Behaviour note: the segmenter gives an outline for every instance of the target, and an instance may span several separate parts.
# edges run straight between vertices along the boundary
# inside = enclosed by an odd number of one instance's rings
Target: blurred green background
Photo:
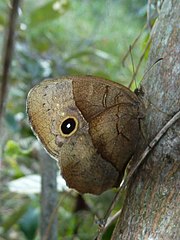
[[[28,124],[25,110],[26,96],[31,87],[45,78],[67,75],[94,75],[104,77],[128,86],[133,74],[132,62],[129,55],[123,67],[122,60],[132,43],[142,30],[146,22],[146,8],[147,1],[143,0],[68,0],[55,1],[39,0],[27,0],[21,2],[15,37],[15,46],[10,75],[6,110],[4,122],[3,145],[3,155],[1,162],[0,179],[1,183],[0,192],[0,240],[6,239],[11,240],[16,239],[29,240],[39,239],[38,229],[39,209],[39,194],[32,192],[25,194],[18,193],[21,186],[17,186],[17,190],[9,190],[9,185],[13,180],[33,174],[39,174],[39,162],[34,158],[33,145],[36,140]],[[88,195],[84,199],[92,211],[86,209],[73,214],[77,199],[77,193],[70,193],[63,199],[65,192],[59,193],[59,199],[62,199],[58,212],[59,223],[58,232],[59,239],[92,239],[97,228],[94,222],[94,216],[92,212],[96,212],[99,216],[103,216],[112,198],[112,190],[100,196],[96,197]],[[10,1],[0,0],[0,55],[3,56],[4,39],[7,28]],[[133,59],[136,66],[143,52],[150,33],[145,29],[132,51]],[[145,63],[148,53],[146,54],[137,76],[137,81],[142,78]],[[113,226],[108,229],[103,239],[109,239]],[[0,62],[0,74],[2,74],[2,56]]]

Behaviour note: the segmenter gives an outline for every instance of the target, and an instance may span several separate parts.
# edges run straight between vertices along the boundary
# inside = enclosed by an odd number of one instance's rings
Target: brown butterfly
[[[62,174],[68,186],[82,193],[86,193],[99,194],[112,187],[118,187],[122,179],[127,164],[136,151],[138,141],[140,137],[140,131],[139,120],[142,116],[141,111],[141,102],[135,94],[127,88],[117,83],[97,77],[89,76],[82,76],[78,77],[65,77],[43,81],[30,90],[27,100],[27,112],[29,117],[29,121],[35,134],[40,141],[51,156],[57,160]]]

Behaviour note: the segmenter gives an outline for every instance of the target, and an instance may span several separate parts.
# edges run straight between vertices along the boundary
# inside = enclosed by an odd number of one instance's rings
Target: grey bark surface
[[[180,239],[180,223],[179,218],[180,214],[179,193],[180,173],[179,175],[180,161],[180,120],[178,120],[166,133],[136,172],[128,188],[128,192],[124,207],[113,234],[112,239],[123,239],[130,240],[135,239],[150,240],[175,240]],[[147,69],[159,58],[164,57],[163,61],[154,66],[143,83],[147,105],[147,111],[144,123],[147,134],[146,138],[149,143],[165,124],[180,108],[180,16],[180,0],[165,0],[162,7],[159,18],[154,27],[152,34],[152,42]]]

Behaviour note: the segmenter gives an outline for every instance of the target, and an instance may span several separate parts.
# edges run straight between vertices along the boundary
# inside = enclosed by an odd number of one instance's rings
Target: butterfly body
[[[91,76],[83,76],[81,77],[65,77],[57,79],[43,81],[29,92],[27,100],[27,111],[32,128],[36,135],[40,140],[45,148],[58,162],[61,172],[69,187],[73,188],[82,193],[88,193],[99,194],[112,187],[117,187],[122,179],[126,165],[136,151],[138,139],[140,138],[139,120],[141,115],[141,103],[136,95],[127,88],[119,84],[104,79]]]

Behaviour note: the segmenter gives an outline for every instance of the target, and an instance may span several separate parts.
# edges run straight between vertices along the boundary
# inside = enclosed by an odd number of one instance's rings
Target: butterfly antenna
[[[144,80],[144,79],[147,74],[153,67],[155,65],[159,62],[163,60],[163,58],[160,58],[156,60],[144,74],[141,80],[141,81]]]

